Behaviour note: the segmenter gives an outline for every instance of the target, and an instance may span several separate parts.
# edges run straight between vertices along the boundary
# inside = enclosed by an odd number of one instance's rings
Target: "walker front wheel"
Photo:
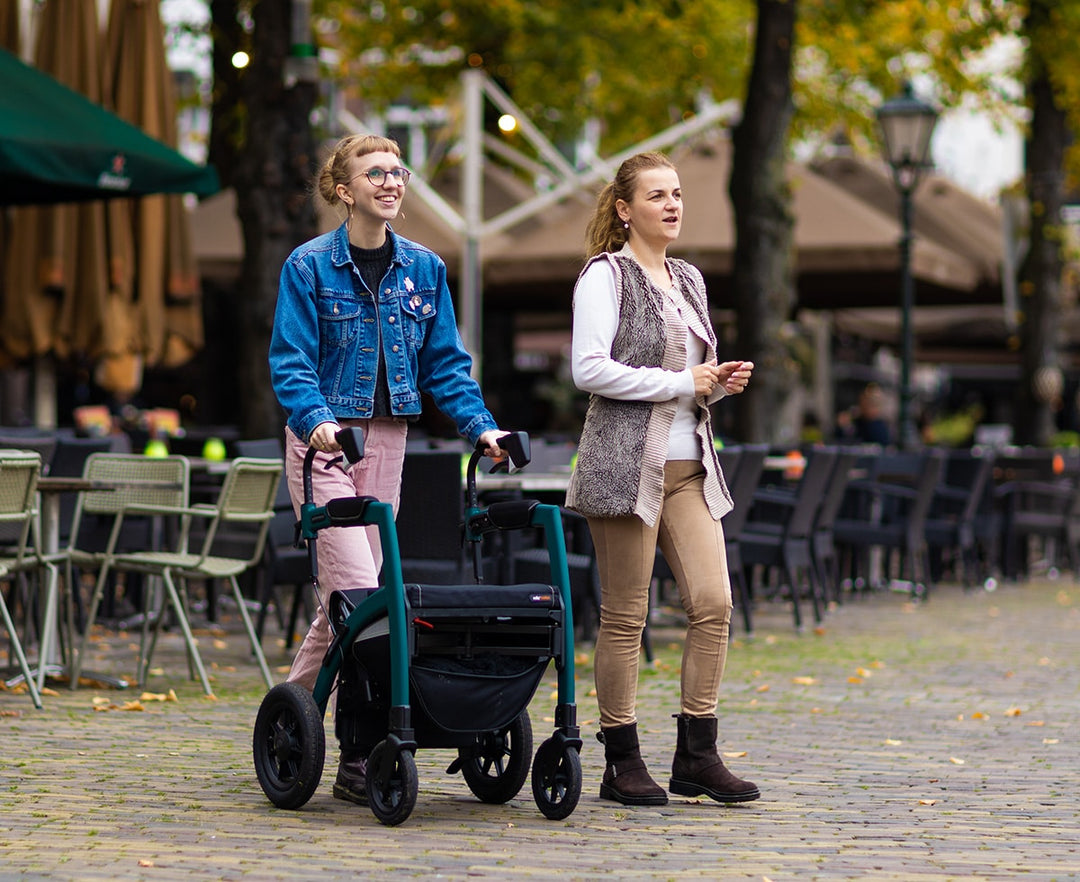
[[[399,750],[394,758],[390,759],[386,754],[392,749],[385,740],[376,745],[368,758],[366,788],[370,808],[381,823],[390,826],[399,825],[407,819],[415,806],[418,793],[418,774],[413,753],[408,750]]]
[[[535,802],[544,816],[551,820],[560,820],[569,816],[577,806],[582,788],[582,773],[580,757],[576,748],[560,744],[554,739],[547,739],[537,752],[532,771],[532,789]]]

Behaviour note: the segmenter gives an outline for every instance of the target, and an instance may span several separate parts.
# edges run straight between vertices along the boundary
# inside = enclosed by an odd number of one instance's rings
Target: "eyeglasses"
[[[394,183],[402,186],[407,185],[411,177],[411,173],[403,167],[398,167],[387,170],[376,167],[367,170],[355,176],[350,180],[355,180],[356,177],[365,176],[371,184],[377,187],[384,186],[388,176],[393,178]]]

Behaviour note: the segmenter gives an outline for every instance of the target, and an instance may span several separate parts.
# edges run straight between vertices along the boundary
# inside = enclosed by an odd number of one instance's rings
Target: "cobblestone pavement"
[[[347,879],[378,878],[747,879],[1080,879],[1080,693],[1080,586],[1061,579],[968,593],[945,585],[920,606],[888,591],[849,601],[829,613],[821,628],[797,635],[782,603],[763,606],[752,641],[736,627],[721,699],[721,747],[729,766],[761,787],[761,800],[732,807],[676,797],[665,807],[627,808],[597,799],[603,748],[594,740],[596,708],[591,692],[591,647],[579,646],[578,706],[583,733],[584,792],[577,810],[563,822],[546,821],[532,802],[530,786],[504,807],[475,801],[460,777],[443,774],[451,755],[440,751],[418,752],[420,791],[415,811],[403,825],[388,829],[367,810],[332,798],[333,750],[316,794],[300,811],[278,810],[267,801],[253,775],[251,729],[264,690],[236,622],[199,630],[204,659],[213,669],[216,700],[207,699],[187,676],[182,644],[173,632],[163,637],[149,691],[54,687],[39,712],[24,693],[0,692],[0,879]],[[642,670],[639,713],[645,757],[659,782],[667,783],[678,698],[678,628],[662,624],[653,631],[658,661]],[[103,632],[88,667],[118,673],[133,668],[134,636]],[[552,727],[554,675],[542,685],[530,709],[538,743]],[[272,666],[288,664],[280,639],[267,636]],[[177,701],[156,700],[173,689]]]

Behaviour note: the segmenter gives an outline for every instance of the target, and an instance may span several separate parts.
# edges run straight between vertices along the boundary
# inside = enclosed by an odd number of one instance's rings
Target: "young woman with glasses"
[[[471,445],[482,441],[488,455],[499,456],[499,431],[470,372],[472,363],[459,335],[442,259],[425,247],[396,234],[389,225],[400,212],[410,174],[401,164],[400,148],[392,139],[367,134],[347,137],[338,143],[318,175],[318,193],[330,206],[343,206],[346,216],[341,226],[296,248],[283,265],[269,357],[272,385],[288,419],[285,431],[285,472],[295,509],[303,500],[302,464],[309,446],[317,451],[312,475],[315,504],[349,494],[375,497],[398,508],[407,426],[421,415],[421,392],[428,393]],[[376,527],[327,530],[319,539],[320,590],[328,595],[331,590],[377,586],[381,554]],[[292,664],[288,679],[313,689],[331,634],[321,606]],[[365,757],[343,744],[334,796],[366,805]],[[334,434],[344,426],[361,426],[364,434],[364,459],[346,469],[326,466],[341,451]]]

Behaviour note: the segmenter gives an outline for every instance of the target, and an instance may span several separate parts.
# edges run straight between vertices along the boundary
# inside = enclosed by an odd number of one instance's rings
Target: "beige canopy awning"
[[[882,303],[895,296],[896,287],[888,284],[899,275],[900,223],[806,166],[791,163],[788,170],[792,196],[796,268],[800,293],[814,293],[814,301],[803,305],[826,308],[830,290],[850,301],[853,288],[861,291],[855,302],[878,298]],[[691,261],[701,269],[711,287],[721,286],[731,270],[735,236],[733,211],[727,190],[730,167],[730,141],[718,138],[676,158],[684,197],[684,218],[681,236],[668,253]],[[595,196],[587,192],[548,211],[534,228],[526,231],[512,230],[502,246],[487,250],[484,279],[488,289],[573,283],[584,259],[584,231]],[[966,255],[926,236],[916,236],[912,254],[912,272],[917,281],[966,297],[981,281],[980,267]],[[714,301],[723,299],[721,291],[711,291]]]

